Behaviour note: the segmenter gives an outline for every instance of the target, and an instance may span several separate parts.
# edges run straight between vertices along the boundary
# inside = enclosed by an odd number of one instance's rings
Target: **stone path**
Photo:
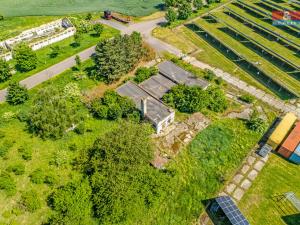
[[[261,90],[256,88],[253,86],[249,85],[245,82],[234,76],[217,68],[211,66],[195,59],[194,57],[186,56],[187,57],[183,57],[183,60],[199,68],[213,70],[216,75],[224,80],[228,83],[254,96],[258,99],[281,111],[285,113],[289,112],[293,112],[294,113],[300,118],[300,107],[297,107],[272,96],[272,95],[268,94]]]
[[[269,156],[268,155],[265,159],[259,156],[255,153],[253,152],[252,154],[247,157],[238,172],[234,175],[232,179],[219,194],[220,196],[227,195],[231,196],[236,203],[240,201],[243,197],[247,190],[251,187],[252,183],[258,175],[259,173],[265,165],[267,161]]]

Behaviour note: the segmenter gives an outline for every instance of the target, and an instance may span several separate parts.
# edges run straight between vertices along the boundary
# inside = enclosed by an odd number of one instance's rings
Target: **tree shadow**
[[[285,224],[290,225],[299,225],[300,223],[300,213],[299,213],[297,214],[296,214],[284,216],[281,217],[282,219],[285,223]]]

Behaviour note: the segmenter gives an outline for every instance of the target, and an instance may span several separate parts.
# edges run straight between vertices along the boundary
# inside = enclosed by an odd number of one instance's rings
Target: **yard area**
[[[279,200],[285,192],[294,192],[299,199],[300,197],[300,183],[299,181],[300,167],[287,161],[279,156],[271,153],[269,161],[253,183],[252,186],[245,195],[239,205],[242,211],[251,224],[255,225],[259,225],[263,224],[268,225],[296,225],[300,224],[300,219],[299,212],[296,211],[287,200],[280,201]]]
[[[101,41],[112,37],[119,34],[119,31],[107,26],[106,25],[100,37],[92,36],[93,32],[84,34],[82,34],[82,39],[79,46],[72,46],[72,43],[74,43],[74,38],[72,37],[66,39],[43,48],[36,51],[37,56],[38,60],[37,68],[31,71],[24,73],[18,72],[12,76],[9,80],[0,84],[0,90],[8,86],[9,82],[14,81],[20,81],[47,68],[53,65],[62,61],[67,58],[72,56],[86,49],[95,45]],[[54,58],[50,56],[52,46],[58,46],[60,50],[58,56]],[[13,66],[15,62],[12,60],[8,62]]]
[[[0,12],[6,16],[17,16],[40,15],[63,15],[95,11],[103,11],[107,9],[118,12],[128,15],[139,16],[143,16],[148,15],[160,9],[160,5],[164,1],[160,0],[151,0],[147,1],[141,0],[130,0],[126,1],[120,0],[100,0],[102,1],[87,0],[83,1],[79,0],[68,0],[64,1],[52,0],[45,0],[41,1],[37,0],[20,0],[12,1],[0,0]]]

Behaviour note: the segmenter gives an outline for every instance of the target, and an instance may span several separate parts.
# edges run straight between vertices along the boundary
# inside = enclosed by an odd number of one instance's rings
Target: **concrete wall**
[[[157,134],[159,133],[169,126],[170,124],[174,122],[175,118],[175,112],[173,111],[170,115],[163,120],[159,122],[157,126],[155,127],[156,129]]]

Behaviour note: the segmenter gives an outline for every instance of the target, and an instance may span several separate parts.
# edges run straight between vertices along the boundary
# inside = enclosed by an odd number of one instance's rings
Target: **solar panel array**
[[[243,215],[232,200],[229,196],[222,196],[217,198],[216,197],[216,201],[224,213],[231,223],[233,225],[250,225],[250,224]]]

